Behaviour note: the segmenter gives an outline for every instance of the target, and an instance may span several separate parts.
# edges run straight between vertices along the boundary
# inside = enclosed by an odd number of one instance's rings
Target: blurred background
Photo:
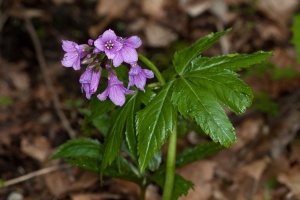
[[[71,40],[80,44],[87,43],[88,38],[95,39],[105,30],[109,28],[115,30],[116,34],[125,37],[137,34],[144,43],[138,50],[147,56],[161,69],[172,64],[171,60],[174,52],[190,44],[206,34],[231,28],[231,32],[203,54],[207,56],[231,53],[251,53],[259,50],[274,51],[274,55],[270,60],[241,72],[241,76],[253,89],[255,96],[253,105],[245,114],[237,116],[229,111],[227,112],[236,129],[238,142],[229,149],[225,149],[213,156],[181,168],[176,171],[195,184],[194,190],[180,200],[243,200],[300,199],[300,66],[297,62],[296,48],[291,42],[293,35],[300,30],[300,25],[295,27],[295,15],[300,12],[300,0],[115,0],[0,0],[0,186],[0,199],[41,199],[67,199],[78,200],[93,199],[97,200],[110,199],[138,199],[139,189],[135,184],[115,179],[105,178],[101,187],[98,176],[68,165],[59,160],[49,161],[49,157],[58,146],[69,139],[83,135],[81,130],[84,114],[82,110],[88,108],[89,103],[80,89],[79,77],[82,72],[62,67],[61,62],[64,53],[61,47],[61,40]],[[200,144],[203,139],[193,131],[178,139],[178,148]],[[147,199],[160,199],[161,192],[157,186],[151,184],[147,191]],[[26,174],[30,175],[21,179]]]

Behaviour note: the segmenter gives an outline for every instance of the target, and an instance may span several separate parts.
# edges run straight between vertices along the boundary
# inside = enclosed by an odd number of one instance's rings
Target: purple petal
[[[135,91],[127,89],[126,88],[125,94],[133,94]]]
[[[97,95],[97,98],[102,101],[106,100],[108,95],[108,89],[105,90],[105,91],[100,94]]]
[[[94,41],[94,44],[97,49],[99,49],[99,52],[104,51],[106,49],[104,45],[104,42],[103,42],[101,37],[100,37]]]
[[[97,73],[93,72],[91,77],[90,88],[90,93],[94,94],[97,90],[99,83],[101,74],[100,69]]]
[[[76,70],[80,70],[80,60],[78,57],[77,59],[73,64],[73,69]]]
[[[150,70],[146,69],[144,69],[142,70],[144,74],[146,77],[147,78],[149,79],[154,77],[154,73]]]
[[[101,50],[96,47],[95,47],[93,51],[93,54],[98,54],[103,51],[101,51]]]
[[[140,90],[144,91],[144,89],[146,82],[146,77],[142,74],[138,75],[134,77],[134,82],[137,88],[141,89]]]
[[[117,37],[115,33],[110,29],[108,30],[107,30],[103,33],[102,38],[103,43],[105,43],[107,41],[111,40],[112,41],[117,39]]]
[[[78,58],[78,54],[77,56],[76,53],[70,52],[69,53],[65,53],[64,56],[63,60],[61,62],[63,66],[68,67],[72,67],[74,63],[75,63]]]
[[[128,40],[127,38],[125,43],[126,45],[127,46],[133,48],[139,48],[141,46],[142,42],[140,38],[136,36],[132,36],[128,38]]]
[[[113,59],[113,63],[114,67],[116,67],[120,66],[123,61],[123,58],[120,52],[118,52]]]
[[[85,72],[80,76],[79,82],[83,84],[84,83],[90,83],[91,81],[92,75],[93,71],[92,73],[92,68],[87,68]]]
[[[105,49],[105,53],[108,59],[114,59],[114,58],[116,55],[116,51],[112,51],[114,50],[112,48],[111,50]]]
[[[62,47],[65,52],[72,52],[76,51],[76,50],[75,46],[78,44],[72,41],[64,40],[62,40]]]
[[[137,62],[138,58],[138,55],[135,49],[134,48],[126,47],[124,46],[121,51],[123,59],[125,60],[123,61],[129,64],[136,62]]]
[[[109,93],[109,97],[114,104],[118,106],[122,106],[125,102],[125,88],[122,88],[122,86],[112,86],[110,89]]]

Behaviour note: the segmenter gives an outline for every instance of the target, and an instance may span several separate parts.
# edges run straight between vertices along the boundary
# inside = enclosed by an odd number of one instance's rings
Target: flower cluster
[[[87,68],[81,76],[79,81],[81,84],[82,91],[86,92],[86,98],[90,99],[93,94],[96,93],[100,80],[102,69],[108,70],[108,85],[104,92],[97,95],[97,98],[102,101],[106,100],[108,96],[112,102],[118,106],[122,106],[125,102],[125,94],[131,94],[135,91],[129,89],[132,85],[143,91],[146,83],[146,79],[154,78],[154,74],[151,70],[143,69],[137,64],[138,56],[136,49],[140,47],[142,43],[141,39],[135,35],[128,38],[122,38],[117,36],[111,29],[107,30],[94,41],[90,38],[87,43],[79,45],[72,41],[62,40],[62,49],[66,52],[61,62],[64,67],[73,67],[74,70],[78,70],[81,68],[81,64],[87,64]],[[113,67],[119,67],[123,62],[129,64],[130,68],[128,76],[129,82],[127,88],[124,87],[123,83],[119,80]],[[105,68],[101,68],[104,64]]]

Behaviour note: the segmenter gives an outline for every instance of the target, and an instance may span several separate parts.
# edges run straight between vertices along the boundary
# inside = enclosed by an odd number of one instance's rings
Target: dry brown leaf
[[[107,193],[102,193],[98,194],[75,194],[71,195],[71,199],[74,200],[108,200],[106,199],[114,200],[121,199],[121,196],[119,195]]]
[[[119,192],[117,193],[122,193],[131,195],[135,198],[138,198],[140,193],[140,189],[138,185],[132,182],[127,181],[119,179],[113,179],[114,183],[112,187],[114,189],[111,189]]]
[[[298,163],[298,165],[290,169],[287,173],[279,174],[278,179],[278,181],[287,186],[291,191],[291,194],[292,192],[294,198],[299,199],[300,199],[300,166]]]
[[[21,143],[21,149],[24,153],[33,158],[41,162],[42,162],[46,161],[49,157],[51,152],[51,146],[49,142],[46,137],[40,136],[36,136],[31,143],[27,138],[22,138]]]
[[[212,2],[213,4],[212,0],[204,0],[200,1],[181,1],[181,6],[187,14],[191,16],[191,17],[195,17],[200,15],[211,8]]]
[[[30,84],[30,80],[28,74],[23,72],[15,71],[13,71],[9,73],[10,78],[13,84],[16,88],[18,90],[25,91],[29,90]]]
[[[145,199],[148,200],[160,200],[161,198],[161,197],[158,192],[158,187],[153,185],[149,185],[146,190]]]
[[[82,175],[72,184],[70,186],[68,189],[70,191],[74,191],[88,188],[93,185],[99,181],[99,175],[96,174],[88,171],[84,171]]]
[[[166,0],[145,0],[143,1],[142,2],[142,9],[144,13],[149,15],[153,17],[154,18],[161,18],[165,16],[164,10],[163,8],[166,2]]]
[[[264,13],[271,19],[279,23],[279,25],[285,26],[286,23],[288,19],[290,19],[294,12],[293,11],[298,8],[297,7],[299,4],[299,0],[259,0],[256,5],[258,10],[262,11]]]
[[[266,157],[260,160],[255,161],[249,164],[248,164],[240,169],[241,171],[242,172],[253,178],[254,180],[259,181],[264,171],[270,162],[271,161],[270,158]]]
[[[296,140],[292,142],[291,147],[291,161],[298,161],[296,162],[300,163],[300,140]]]
[[[188,196],[183,196],[178,199],[181,200],[200,200],[198,199],[204,200],[209,199],[212,195],[212,185],[210,181],[214,178],[213,177],[215,169],[215,162],[210,161],[206,161],[202,160],[204,161],[198,161],[187,165],[178,169],[177,170],[178,174],[180,175],[187,180],[191,181],[194,185],[194,190],[190,189],[187,195]]]
[[[257,137],[257,135],[262,133],[262,130],[265,122],[262,117],[259,117],[255,118],[250,118],[243,121],[241,125],[237,126],[235,130],[238,138],[238,142],[234,144],[231,148],[231,149],[235,151],[240,149],[244,147],[245,145],[246,144]]]
[[[65,171],[57,171],[50,174],[47,174],[45,177],[46,186],[53,196],[58,197],[63,194],[67,192],[69,188],[69,186],[72,182]]]
[[[168,45],[172,42],[176,40],[177,40],[178,36],[177,34],[168,28],[160,25],[154,22],[150,23],[147,24],[145,28],[145,33],[147,40],[149,46],[156,47],[164,47]]]
[[[97,15],[101,16],[105,16],[107,18],[111,17],[115,17],[124,16],[124,15],[126,12],[126,10],[129,5],[131,1],[132,0],[121,0],[123,1],[117,0],[102,0],[97,2],[96,11]]]

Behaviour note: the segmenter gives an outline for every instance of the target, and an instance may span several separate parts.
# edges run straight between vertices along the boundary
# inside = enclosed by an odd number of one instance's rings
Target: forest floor
[[[49,158],[58,146],[74,136],[82,136],[80,129],[84,117],[79,109],[88,107],[89,103],[81,92],[79,82],[80,71],[75,72],[63,67],[60,62],[64,53],[61,47],[61,40],[70,40],[85,44],[89,38],[95,38],[108,28],[114,29],[120,36],[138,35],[144,43],[139,50],[148,56],[161,68],[171,64],[172,55],[175,51],[209,33],[231,28],[231,32],[218,43],[203,54],[208,56],[231,53],[250,53],[261,50],[274,52],[274,56],[268,61],[241,72],[241,76],[253,89],[255,95],[253,106],[244,114],[237,116],[228,111],[228,115],[234,125],[237,136],[237,143],[208,158],[190,164],[177,170],[178,173],[195,184],[194,190],[190,190],[186,197],[181,197],[180,200],[279,200],[283,199],[300,200],[300,66],[297,62],[295,46],[290,42],[292,35],[293,16],[300,11],[300,2],[296,0],[193,0],[172,1],[168,0],[100,0],[81,1],[77,0],[50,0],[46,1],[30,0],[0,0],[0,186],[0,199],[27,199],[70,199],[75,200],[138,199],[139,188],[132,183],[105,177],[101,186],[98,176],[69,165],[60,160],[49,161]],[[193,131],[178,139],[178,148],[201,143],[201,138]],[[155,184],[147,188],[147,200],[156,200],[161,198],[161,192]]]

